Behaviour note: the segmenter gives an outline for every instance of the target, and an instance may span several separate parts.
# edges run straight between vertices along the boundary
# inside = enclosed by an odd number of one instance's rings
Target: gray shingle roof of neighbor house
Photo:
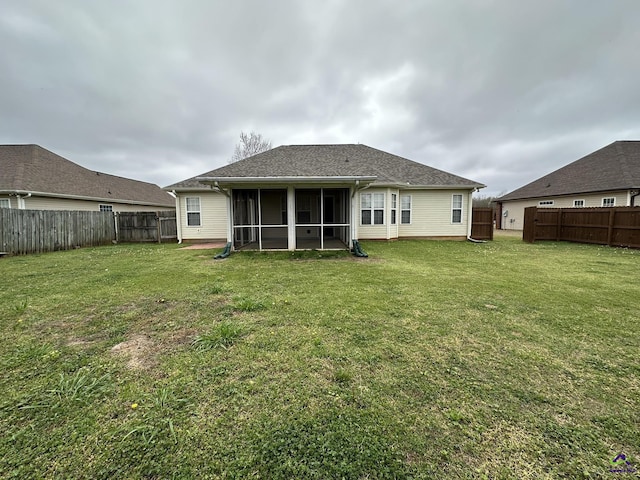
[[[486,187],[483,184],[395,155],[361,144],[341,144],[337,145],[297,145],[281,146],[169,186],[165,190],[185,190],[206,188],[200,179],[217,179],[221,181],[244,178],[267,181],[283,177],[292,182],[296,179],[315,178],[328,179],[332,177],[374,177],[372,185],[394,185],[410,187],[427,187],[440,188],[453,187],[474,189]]]
[[[0,145],[0,193],[29,193],[66,198],[74,198],[175,208],[175,199],[155,184],[130,179],[89,170],[37,145]]]
[[[640,188],[640,141],[617,141],[592,153],[499,198],[498,201],[503,201],[566,195]]]

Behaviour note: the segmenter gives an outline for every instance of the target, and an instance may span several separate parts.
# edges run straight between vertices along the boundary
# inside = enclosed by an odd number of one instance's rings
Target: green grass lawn
[[[356,478],[621,478],[635,475],[611,472],[611,460],[621,452],[640,471],[640,251],[561,243],[524,244],[517,238],[501,237],[484,244],[426,241],[362,242],[370,258],[357,259],[344,252],[244,253],[216,262],[211,251],[181,249],[176,245],[124,245],[0,259],[0,323],[3,338],[0,347],[0,478]]]

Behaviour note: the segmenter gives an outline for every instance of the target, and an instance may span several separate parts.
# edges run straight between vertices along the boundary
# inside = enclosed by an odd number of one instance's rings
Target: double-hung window
[[[611,207],[615,206],[615,197],[607,197],[602,199],[602,206],[605,207]]]
[[[463,195],[459,194],[454,194],[452,197],[452,223],[462,223],[462,207]]]
[[[200,197],[186,197],[186,203],[187,226],[201,226],[201,216]]]
[[[402,195],[400,200],[401,206],[401,224],[411,224],[411,195]]]
[[[390,221],[391,225],[396,225],[397,221],[397,194],[391,194],[391,217]]]
[[[0,208],[10,208],[10,202],[8,198],[3,198],[5,199],[0,199]]]
[[[585,205],[585,200],[579,199],[581,200],[574,200],[573,202],[573,206],[576,207],[584,207]]]
[[[113,211],[113,207],[112,205],[104,204],[100,204],[99,207],[99,211],[104,212],[111,212]]]
[[[384,225],[384,211],[385,197],[384,193],[361,193],[361,225]]]

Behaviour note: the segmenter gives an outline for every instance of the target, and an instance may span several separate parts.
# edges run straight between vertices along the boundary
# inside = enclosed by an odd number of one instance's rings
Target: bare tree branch
[[[234,163],[245,158],[258,154],[271,149],[272,147],[271,141],[263,138],[261,134],[257,134],[252,131],[248,134],[242,131],[241,130],[239,143],[235,147],[234,152],[229,162],[230,163]]]

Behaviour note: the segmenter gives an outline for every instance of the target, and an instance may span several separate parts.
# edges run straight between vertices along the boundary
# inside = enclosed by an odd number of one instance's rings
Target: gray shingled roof
[[[640,141],[617,141],[503,196],[497,200],[501,201],[589,193],[640,188]]]
[[[377,177],[373,185],[397,185],[435,187],[452,186],[470,188],[482,188],[483,184],[458,176],[361,144],[342,144],[338,145],[299,145],[281,146],[169,186],[165,190],[184,190],[203,188],[203,184],[197,179],[202,177],[219,178],[234,178],[310,177],[363,177],[372,176]]]
[[[0,192],[7,193],[21,192],[42,193],[54,195],[79,197],[97,200],[150,205],[174,208],[176,203],[173,197],[154,184],[134,180],[89,170],[37,145],[0,145]]]

